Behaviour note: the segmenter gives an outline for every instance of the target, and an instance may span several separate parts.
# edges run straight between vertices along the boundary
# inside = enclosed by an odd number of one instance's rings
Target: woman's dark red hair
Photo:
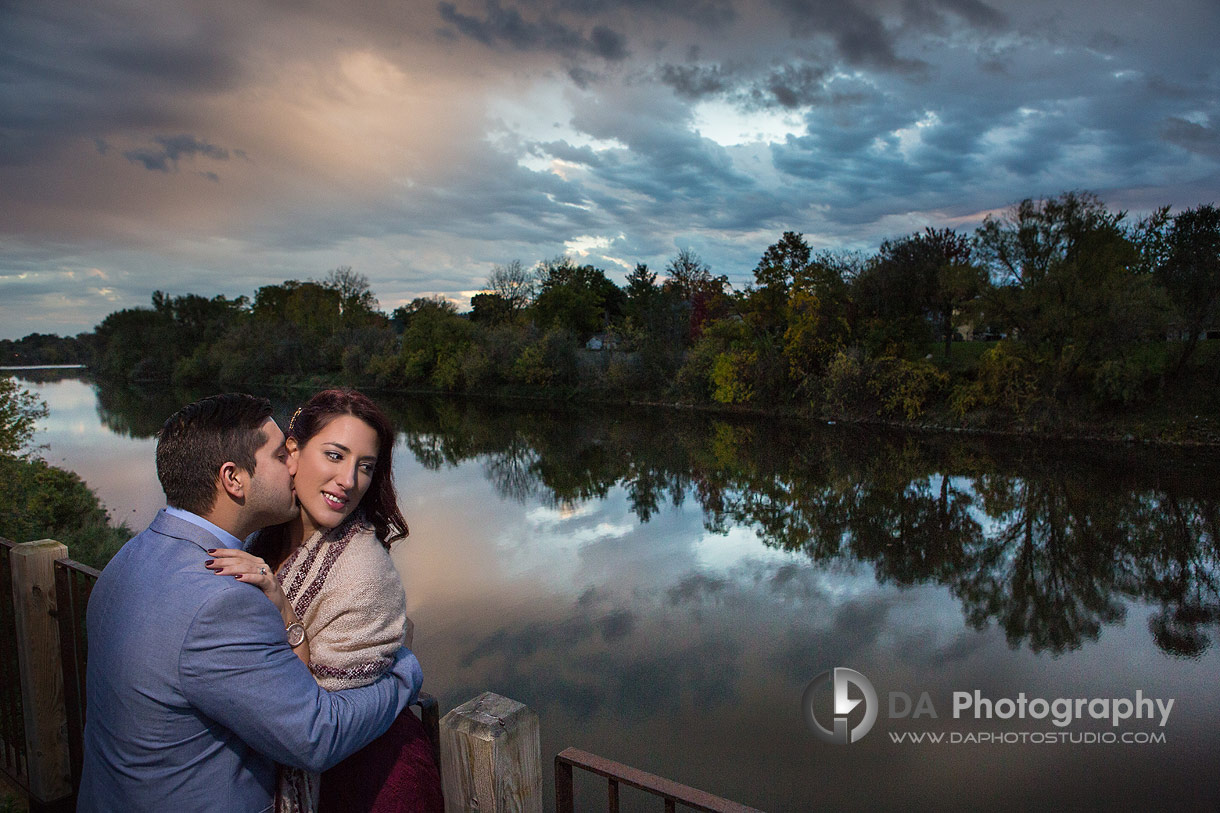
[[[341,415],[351,415],[361,420],[374,429],[378,437],[378,454],[370,485],[358,506],[375,529],[377,538],[388,548],[390,543],[408,534],[408,526],[399,509],[392,471],[392,455],[395,438],[395,432],[387,416],[370,398],[355,389],[328,389],[318,393],[298,409],[291,419],[286,435],[295,439],[302,448],[312,437],[332,420]]]

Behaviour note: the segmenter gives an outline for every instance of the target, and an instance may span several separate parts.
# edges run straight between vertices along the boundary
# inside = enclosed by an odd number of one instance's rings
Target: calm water
[[[1142,455],[1122,449],[922,438],[764,421],[729,421],[673,411],[556,410],[400,399],[387,403],[403,431],[394,465],[411,536],[392,553],[406,587],[427,686],[446,710],[488,688],[524,702],[540,714],[549,795],[553,754],[575,746],[768,810],[1030,808],[1216,809],[1220,804],[1220,653],[1220,488],[1211,456]],[[98,392],[90,383],[68,379],[30,384],[52,407],[41,437],[46,459],[77,471],[100,494],[113,516],[141,529],[162,504],[153,466],[154,430],[187,394]],[[1047,720],[953,718],[954,691],[990,698],[1173,698],[1168,722],[1083,720],[1062,728]],[[848,746],[823,743],[812,734],[802,713],[802,692],[813,677],[839,665],[862,672],[877,690],[881,716],[865,738]],[[1048,734],[1165,736],[1162,743],[1028,742]],[[890,718],[891,692],[926,698],[938,717]],[[604,782],[578,784],[582,805],[604,804]],[[812,704],[822,725],[832,726],[832,697],[826,687]],[[1007,734],[1028,740],[1011,744],[952,741]],[[894,741],[918,732],[942,735],[942,744]],[[861,723],[863,705],[847,716],[850,728]],[[624,808],[644,805],[626,793]]]

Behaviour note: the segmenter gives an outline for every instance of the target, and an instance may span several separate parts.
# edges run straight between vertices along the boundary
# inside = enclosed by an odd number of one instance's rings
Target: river
[[[766,810],[857,809],[1215,809],[1220,806],[1220,481],[1210,456],[1121,447],[921,436],[654,409],[570,408],[385,397],[400,432],[394,465],[410,536],[393,548],[416,626],[416,650],[442,712],[488,689],[519,700],[540,714],[548,799],[554,754],[570,745]],[[138,531],[162,504],[153,466],[154,431],[187,393],[107,391],[76,377],[35,376],[26,381],[51,407],[38,438],[47,461],[76,471],[98,492],[113,517]],[[839,675],[847,698],[860,700],[871,685],[876,701],[836,709],[831,687],[836,666],[856,671]],[[604,804],[604,780],[578,780],[578,808]],[[815,735],[809,717],[830,733],[838,716],[858,741],[835,744]],[[661,808],[624,790],[623,810]],[[281,416],[294,405],[274,397]]]

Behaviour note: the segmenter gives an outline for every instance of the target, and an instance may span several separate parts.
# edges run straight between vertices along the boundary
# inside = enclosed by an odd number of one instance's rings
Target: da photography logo
[[[807,686],[802,697],[803,713],[812,732],[824,742],[844,745],[859,741],[870,731],[877,719],[879,708],[878,696],[870,681],[862,674],[852,669],[837,667],[817,675]],[[829,730],[821,725],[814,706],[824,706],[827,693],[824,688],[831,684],[833,691],[833,729]],[[850,727],[851,714],[861,702],[864,706],[863,717],[854,727]],[[862,698],[853,698],[850,689],[853,685]]]

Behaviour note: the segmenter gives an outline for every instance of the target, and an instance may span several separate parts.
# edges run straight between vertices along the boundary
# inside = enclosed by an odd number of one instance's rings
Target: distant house
[[[1190,336],[1189,329],[1179,324],[1173,324],[1166,331],[1166,339],[1170,341],[1187,341]],[[1203,327],[1198,334],[1197,340],[1209,340],[1220,339],[1220,325],[1212,324]]]
[[[619,341],[617,337],[611,334],[599,333],[590,338],[586,344],[586,349],[592,351],[612,351],[618,349]]]

